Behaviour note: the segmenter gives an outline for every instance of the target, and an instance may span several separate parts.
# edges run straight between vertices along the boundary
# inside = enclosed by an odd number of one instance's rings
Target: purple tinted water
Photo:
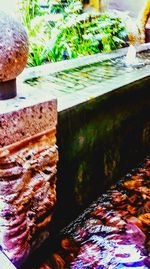
[[[125,178],[121,180],[105,194],[104,194],[76,220],[61,232],[61,238],[57,250],[49,256],[46,262],[45,262],[38,268],[43,269],[121,269],[150,269],[150,185],[150,159],[147,159],[142,166],[132,171],[131,174],[127,174]]]

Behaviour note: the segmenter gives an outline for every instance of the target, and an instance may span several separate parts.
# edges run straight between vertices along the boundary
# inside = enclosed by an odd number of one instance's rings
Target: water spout
[[[124,60],[126,66],[130,66],[137,65],[138,64],[138,60],[136,56],[136,50],[134,46],[132,45],[130,45],[128,49],[127,55],[126,56]]]

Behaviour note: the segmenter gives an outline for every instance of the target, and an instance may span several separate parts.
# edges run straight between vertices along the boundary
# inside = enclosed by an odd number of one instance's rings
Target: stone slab
[[[26,85],[20,85],[18,82],[18,94],[16,98],[11,99],[3,101],[0,101],[0,148],[4,147],[22,140],[37,134],[55,127],[57,120],[57,105],[56,98],[52,97],[50,93],[42,93],[41,91],[35,90],[30,87]]]

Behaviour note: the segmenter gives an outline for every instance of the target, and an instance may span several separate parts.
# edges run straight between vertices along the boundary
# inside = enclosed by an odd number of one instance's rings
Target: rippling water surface
[[[133,170],[128,174],[109,190],[104,194],[83,213],[80,217],[70,224],[67,228],[62,231],[57,249],[52,253],[50,254],[48,258],[38,269],[110,269],[130,269],[134,268],[139,269],[150,269],[150,160],[148,157],[145,162],[139,167]]]

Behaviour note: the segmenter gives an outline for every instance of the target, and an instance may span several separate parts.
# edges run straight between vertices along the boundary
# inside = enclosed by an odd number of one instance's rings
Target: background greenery
[[[110,14],[95,14],[83,13],[83,7],[80,0],[68,0],[65,2],[58,0],[48,0],[45,6],[41,7],[38,0],[22,0],[19,6],[22,20],[27,30],[29,38],[30,48],[28,66],[36,66],[47,62],[51,62],[80,57],[78,56],[93,54],[101,52],[108,52],[114,49],[119,48],[125,45],[126,35],[125,28],[121,21],[121,19]]]

